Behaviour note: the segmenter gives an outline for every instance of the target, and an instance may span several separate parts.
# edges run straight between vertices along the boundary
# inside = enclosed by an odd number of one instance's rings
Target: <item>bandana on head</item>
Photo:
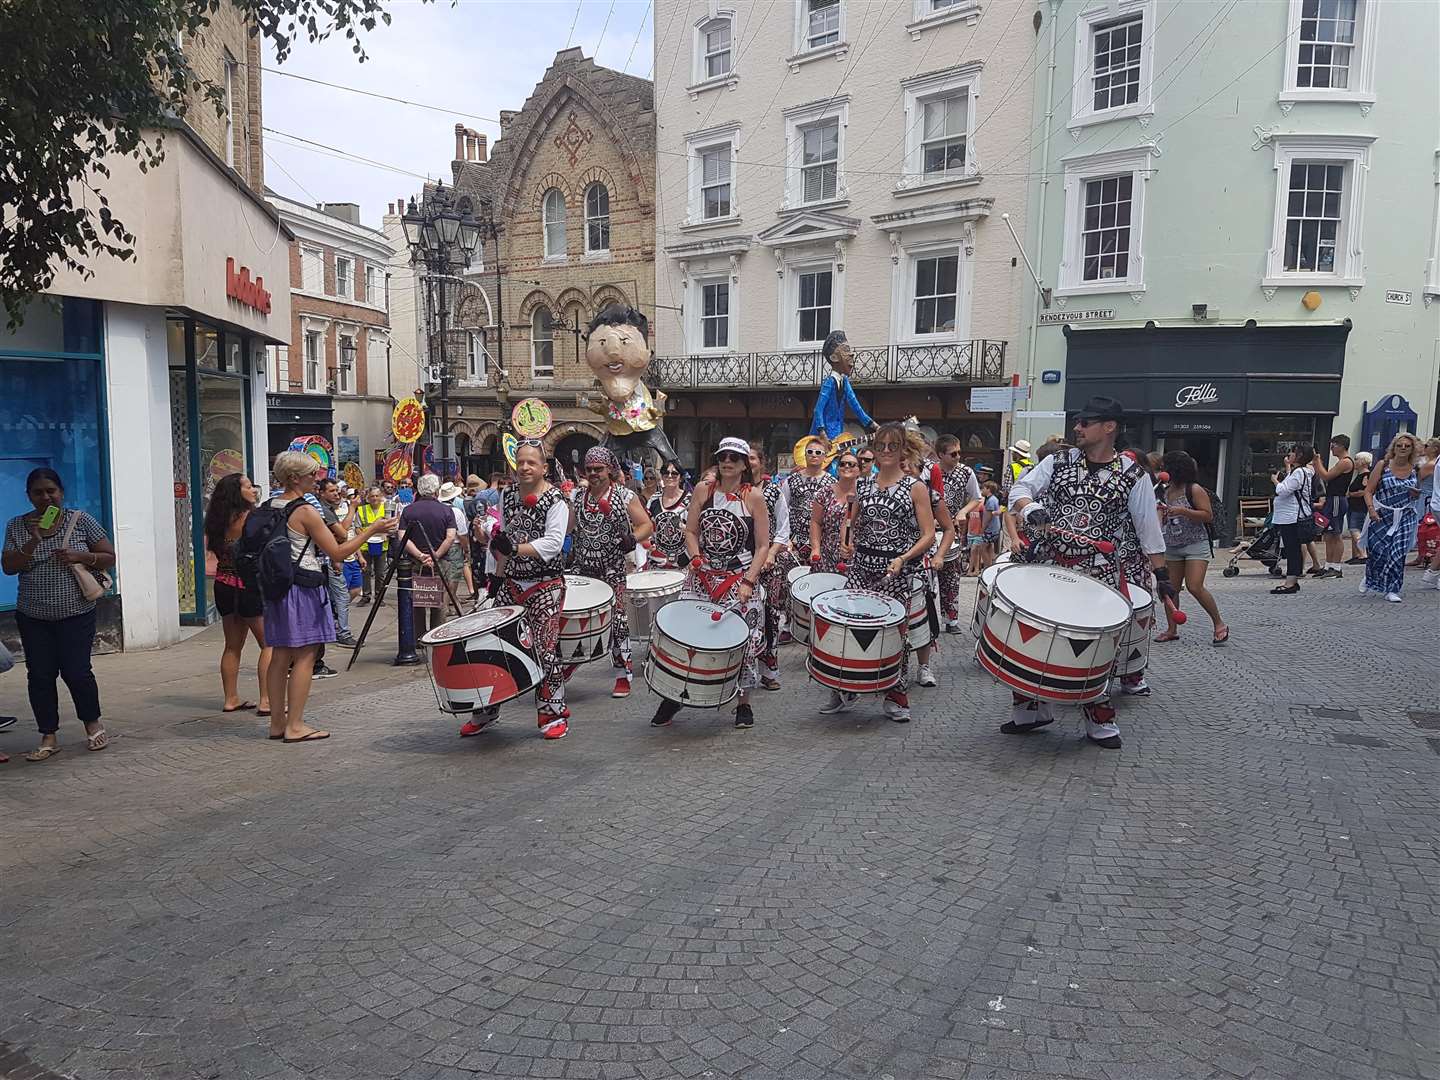
[[[620,473],[620,463],[618,457],[609,449],[600,445],[595,445],[588,449],[585,455],[584,464],[587,468],[593,465],[603,465],[613,478]]]

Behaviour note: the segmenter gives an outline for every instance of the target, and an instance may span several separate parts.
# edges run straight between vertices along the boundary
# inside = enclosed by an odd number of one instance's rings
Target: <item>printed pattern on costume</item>
[[[857,500],[851,538],[856,549],[847,574],[846,587],[870,590],[897,599],[909,611],[912,577],[908,568],[893,577],[886,573],[889,563],[902,555],[920,539],[920,526],[913,506],[912,486],[921,483],[912,477],[903,476],[893,484],[883,488],[873,481],[862,481]],[[907,692],[911,649],[907,637],[902,652],[900,678],[893,691],[900,693]]]
[[[685,534],[688,518],[689,496],[682,492],[678,503],[672,506],[665,506],[662,496],[656,495],[651,499],[647,509],[654,524],[654,532],[649,555],[657,567],[683,567],[687,561]]]
[[[561,716],[565,708],[564,667],[558,654],[558,644],[565,591],[564,577],[539,581],[527,587],[507,578],[505,585],[506,603],[523,605],[525,618],[544,676],[536,691],[537,712],[553,717]]]
[[[559,488],[551,487],[538,497],[533,505],[527,505],[517,488],[511,487],[504,492],[502,510],[505,534],[517,545],[533,542],[545,534],[548,513],[557,501],[564,501]],[[531,581],[563,575],[562,557],[547,562],[531,557],[510,556],[506,564],[506,576],[522,581]]]
[[[625,605],[625,590],[627,570],[626,553],[620,549],[621,539],[633,532],[628,513],[629,502],[637,497],[633,491],[618,484],[612,484],[604,498],[596,499],[588,492],[577,492],[573,510],[575,521],[575,573],[605,581],[615,591],[615,606],[611,624],[611,657],[614,668],[630,671],[632,654]]]
[[[1076,570],[1118,588],[1122,572],[1128,580],[1144,583],[1150,579],[1150,559],[1142,552],[1129,507],[1130,493],[1136,484],[1150,482],[1143,468],[1119,454],[1111,462],[1091,468],[1080,449],[1066,451],[1064,457],[1056,463],[1044,502],[1054,528],[1031,538],[1027,561],[1052,563]],[[1092,541],[1110,541],[1116,545],[1112,556],[1101,555],[1090,543],[1061,535],[1056,530],[1072,533]]]
[[[715,489],[708,504],[701,512],[699,524],[699,549],[703,565],[689,571],[680,597],[706,600],[728,606],[737,604],[740,585],[744,574],[752,565],[755,547],[754,521],[745,505],[744,497],[749,488],[743,486],[737,494],[731,496]],[[740,672],[739,686],[741,690],[752,689],[759,684],[758,668],[766,648],[766,610],[758,588],[749,601],[734,609],[746,620],[751,639]]]
[[[759,661],[773,678],[778,672],[778,642],[781,624],[785,611],[782,601],[784,576],[788,568],[782,568],[782,560],[778,555],[775,563],[761,574],[761,585],[765,592],[764,611],[764,645]],[[762,492],[765,499],[769,521],[769,539],[773,545],[779,526],[778,504],[781,492],[780,477],[770,477],[763,483]]]
[[[839,565],[846,561],[840,550],[844,525],[850,510],[852,496],[842,500],[838,500],[832,488],[817,495],[821,509],[821,558],[815,569],[820,572],[833,573],[839,572]]]
[[[1383,593],[1400,593],[1403,585],[1405,559],[1411,534],[1418,521],[1417,506],[1421,500],[1410,498],[1409,493],[1418,489],[1418,482],[1413,469],[1410,477],[1398,478],[1387,467],[1374,493],[1374,504],[1381,520],[1368,519],[1363,536],[1367,557],[1365,568],[1365,585],[1367,590]]]

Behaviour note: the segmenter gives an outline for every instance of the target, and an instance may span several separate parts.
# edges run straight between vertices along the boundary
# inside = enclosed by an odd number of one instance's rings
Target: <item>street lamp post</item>
[[[438,376],[440,415],[438,466],[443,474],[448,474],[453,443],[448,424],[449,388],[453,373],[450,368],[448,344],[450,310],[453,298],[453,286],[460,282],[459,274],[468,267],[480,241],[481,223],[467,211],[463,214],[458,210],[453,189],[446,189],[442,182],[423,196],[418,207],[413,196],[401,221],[414,266],[424,268],[426,280],[427,330],[427,353]]]

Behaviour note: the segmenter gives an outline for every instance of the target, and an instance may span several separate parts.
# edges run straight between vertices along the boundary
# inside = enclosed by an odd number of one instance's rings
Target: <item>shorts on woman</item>
[[[265,637],[267,645],[280,648],[301,648],[335,641],[335,629],[328,598],[328,589],[324,585],[317,587],[292,586],[282,598],[265,605],[264,614]]]
[[[213,584],[214,599],[217,612],[221,617],[237,616],[243,619],[259,618],[263,613],[263,601],[259,592],[216,579]]]
[[[1174,562],[1191,561],[1209,561],[1212,556],[1211,548],[1208,541],[1198,541],[1179,547],[1166,549],[1165,560]]]
[[[1369,513],[1363,509],[1361,510],[1351,510],[1347,512],[1347,522],[1348,530],[1352,532],[1361,532],[1365,527]]]

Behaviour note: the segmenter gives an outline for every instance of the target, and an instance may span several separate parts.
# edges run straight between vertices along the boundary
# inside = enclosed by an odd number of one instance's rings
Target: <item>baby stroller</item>
[[[1229,578],[1240,575],[1239,561],[1243,559],[1251,559],[1261,562],[1267,569],[1271,576],[1281,576],[1283,572],[1279,564],[1282,554],[1281,538],[1277,527],[1269,523],[1267,518],[1267,525],[1251,539],[1240,541],[1231,553],[1229,561],[1222,571],[1222,576]]]

